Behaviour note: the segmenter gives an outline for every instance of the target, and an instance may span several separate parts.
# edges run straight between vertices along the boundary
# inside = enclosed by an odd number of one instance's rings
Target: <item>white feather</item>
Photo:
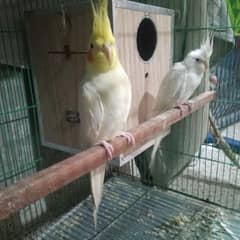
[[[158,94],[156,100],[155,112],[159,114],[169,109],[174,107],[179,104],[185,103],[192,95],[196,89],[200,84],[205,71],[207,70],[206,67],[209,63],[209,59],[212,53],[213,43],[214,34],[210,34],[210,37],[207,37],[205,43],[201,45],[201,48],[191,51],[185,58],[182,62],[175,63],[171,69],[163,80],[160,86]],[[170,133],[170,128],[156,138],[155,142],[151,156],[150,164],[149,165],[150,171],[152,175],[156,168],[155,169],[156,154],[159,147],[163,138]]]
[[[131,87],[130,82],[123,68],[120,65],[119,67],[108,72],[96,75],[89,73],[84,77],[80,87],[79,102],[79,107],[81,123],[81,143],[83,143],[83,149],[104,139],[111,139],[123,128],[129,113],[131,101]]]
[[[119,63],[118,67],[107,72],[98,74],[87,71],[80,85],[79,93],[79,100],[80,124],[81,148],[84,149],[89,147],[103,140],[109,140],[116,136],[120,130],[124,130],[125,124],[130,110],[132,94],[131,93],[131,86],[127,75],[121,65]],[[91,187],[93,196],[94,208],[94,217],[95,225],[96,227],[98,207],[101,201],[106,164],[104,164],[90,173],[91,177]]]

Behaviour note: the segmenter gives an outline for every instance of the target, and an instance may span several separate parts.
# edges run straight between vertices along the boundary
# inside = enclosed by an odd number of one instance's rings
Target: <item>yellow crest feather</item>
[[[98,38],[102,38],[105,40],[110,41],[114,39],[111,27],[110,21],[108,15],[108,0],[97,0],[95,4],[94,4],[92,0],[91,1],[93,13],[93,21],[92,38],[96,39]]]

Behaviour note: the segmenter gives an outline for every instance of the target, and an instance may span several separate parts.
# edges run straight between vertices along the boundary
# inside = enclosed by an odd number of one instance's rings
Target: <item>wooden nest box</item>
[[[26,22],[31,59],[34,72],[34,78],[36,93],[39,105],[39,119],[42,144],[48,147],[72,153],[78,152],[80,143],[79,134],[79,127],[81,123],[77,112],[78,106],[78,86],[84,74],[86,55],[82,54],[88,50],[89,40],[92,24],[92,13],[90,5],[86,4],[82,4],[76,8],[66,6],[60,12],[46,11],[40,11],[28,12],[26,15]],[[150,117],[160,83],[172,64],[174,11],[168,9],[122,0],[111,0],[109,6],[109,13],[121,63],[125,69],[132,83],[133,97],[132,106],[127,125],[128,129],[136,126]]]

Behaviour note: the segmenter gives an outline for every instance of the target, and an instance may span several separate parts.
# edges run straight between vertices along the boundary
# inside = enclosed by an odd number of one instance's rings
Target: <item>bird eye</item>
[[[196,58],[196,61],[199,62],[201,60],[198,58]]]
[[[94,46],[91,42],[90,47],[92,50],[94,47]]]

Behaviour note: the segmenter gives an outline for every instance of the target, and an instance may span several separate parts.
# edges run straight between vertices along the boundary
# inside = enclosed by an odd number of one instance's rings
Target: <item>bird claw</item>
[[[182,104],[187,106],[189,111],[193,110],[192,109],[192,103],[189,101]]]
[[[103,140],[98,143],[95,145],[99,145],[103,147],[106,151],[107,156],[108,160],[111,160],[113,157],[113,153],[114,149],[112,145],[113,144],[111,144],[105,140]],[[127,132],[120,132],[119,136],[124,137],[127,139],[128,144],[132,144],[135,145],[135,139],[133,135],[131,133]]]
[[[179,109],[180,111],[180,115],[181,117],[184,109],[182,105],[181,104],[177,104],[177,106],[173,108]]]
[[[217,85],[217,79],[216,75],[212,75],[210,78],[210,82],[215,86]]]
[[[130,144],[135,145],[135,138],[134,137],[131,133],[127,132],[120,132],[120,135],[119,136],[126,138],[129,145]]]
[[[215,90],[217,85],[218,80],[217,79],[216,75],[212,75],[210,78],[210,88],[211,90]]]
[[[104,141],[100,141],[100,142],[96,144],[102,146],[106,151],[107,156],[108,160],[111,160],[113,157],[113,153],[114,149],[112,145],[113,144],[108,143],[107,141],[103,140]]]
[[[189,100],[188,102],[185,102],[181,104],[176,104],[178,105],[174,108],[180,109],[180,113],[181,117],[184,109],[183,105],[184,107],[184,105],[188,107],[188,111],[191,111],[192,109],[192,104]]]

